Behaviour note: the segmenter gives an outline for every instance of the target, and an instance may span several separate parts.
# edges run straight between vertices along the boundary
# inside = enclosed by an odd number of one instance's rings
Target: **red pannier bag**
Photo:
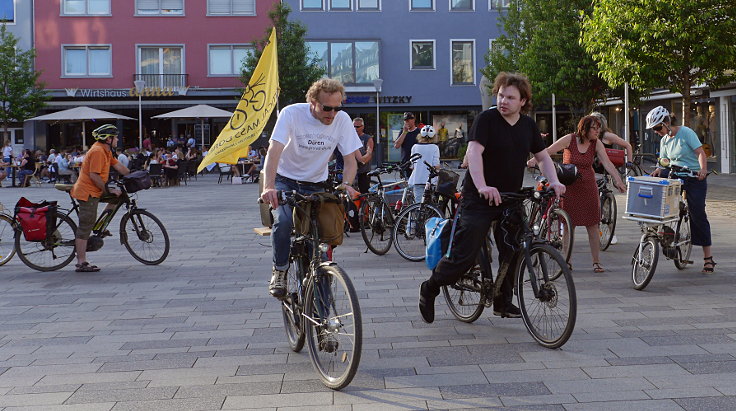
[[[56,225],[56,219],[57,205],[56,201],[38,203],[34,203],[22,196],[15,206],[15,218],[19,223],[22,229],[24,237],[26,241],[40,242],[46,239],[48,233],[54,232]]]
[[[606,148],[606,152],[610,161],[612,162],[615,167],[622,167],[625,163],[625,154],[624,150]]]

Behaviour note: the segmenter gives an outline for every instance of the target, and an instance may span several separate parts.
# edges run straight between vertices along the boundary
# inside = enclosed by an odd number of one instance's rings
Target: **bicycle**
[[[624,218],[638,222],[642,233],[639,244],[635,250],[632,259],[632,281],[636,290],[643,290],[650,282],[656,270],[658,262],[660,246],[665,259],[673,260],[675,267],[681,270],[694,263],[690,259],[692,248],[690,217],[685,195],[686,190],[682,189],[678,201],[678,211],[675,216],[660,221],[629,215]],[[673,179],[680,177],[697,177],[697,172],[692,171],[686,167],[680,167],[675,165],[661,166],[669,171],[668,178]]]
[[[549,242],[552,246],[558,250],[568,264],[571,257],[574,241],[574,228],[570,216],[565,210],[560,207],[559,200],[554,196],[548,195],[548,181],[544,176],[540,175],[534,178],[537,183],[535,190],[541,194],[526,199],[524,205],[526,214],[531,227],[535,235],[540,239]]]
[[[377,182],[368,193],[364,193],[359,196],[360,206],[358,213],[361,235],[368,249],[377,255],[385,255],[391,247],[393,240],[392,231],[396,214],[405,206],[413,202],[413,191],[406,185],[407,177],[406,170],[410,162],[401,164],[387,165],[371,171],[367,175],[376,178]],[[397,182],[385,184],[381,181],[381,175],[395,172],[399,171],[401,179]],[[402,197],[395,206],[391,207],[385,197],[399,190],[402,192]],[[416,161],[421,155],[415,154],[409,161]],[[393,189],[397,185],[405,187],[400,189]]]
[[[608,249],[615,234],[615,230],[617,222],[617,206],[614,194],[608,185],[609,175],[604,174],[604,176],[596,180],[599,194],[601,218],[599,224],[599,230],[600,250],[604,251]]]
[[[290,348],[295,352],[301,352],[307,339],[311,362],[325,386],[337,390],[344,388],[352,381],[360,362],[362,343],[362,319],[357,294],[347,273],[329,258],[330,246],[321,242],[318,223],[318,205],[323,200],[320,194],[304,195],[295,192],[279,191],[279,204],[293,206],[295,221],[290,250],[289,262],[292,269],[288,270],[286,295],[281,301],[282,316]],[[309,222],[307,232],[298,232],[297,227],[297,217],[307,218]]]
[[[14,240],[16,228],[17,225],[12,216],[6,213],[3,204],[0,202],[0,267],[12,259],[15,254],[15,249]]]
[[[429,179],[426,185],[422,201],[411,205],[400,212],[393,227],[392,237],[395,249],[402,257],[410,261],[421,261],[425,259],[426,236],[425,227],[426,221],[433,217],[443,218],[454,214],[457,207],[457,198],[443,195],[437,192],[435,184],[431,183],[432,179],[439,176],[439,171],[425,161],[424,165],[429,169]]]
[[[503,230],[509,234],[516,227],[515,216],[522,219],[520,236],[508,239],[516,249],[509,265],[509,271],[505,274],[514,276],[515,290],[524,325],[535,340],[541,345],[547,348],[558,348],[565,344],[573,332],[576,320],[577,304],[576,293],[570,268],[559,251],[548,242],[535,235],[524,213],[524,200],[539,196],[554,196],[552,191],[537,191],[532,187],[526,187],[517,193],[500,193],[505,207],[504,215],[500,223]],[[479,318],[485,307],[491,307],[503,279],[499,278],[494,282],[491,264],[491,248],[487,235],[474,266],[453,285],[442,287],[443,294],[451,312],[458,320],[468,323],[472,323]]]
[[[170,250],[170,242],[168,234],[160,220],[144,208],[139,208],[135,198],[130,197],[122,180],[112,180],[108,183],[117,186],[122,192],[112,209],[105,209],[97,218],[87,245],[87,252],[97,251],[104,246],[104,237],[111,236],[108,227],[119,210],[125,205],[126,210],[122,216],[119,229],[120,242],[136,260],[147,265],[157,265],[165,260]],[[73,184],[55,184],[55,189],[69,193],[72,205],[69,209],[58,208],[55,230],[48,232],[45,240],[39,242],[33,241],[26,241],[21,230],[17,228],[15,234],[15,248],[19,257],[28,267],[41,271],[52,271],[60,269],[69,264],[75,256],[75,235],[77,226],[70,216],[74,212],[79,213],[79,202],[70,195]]]

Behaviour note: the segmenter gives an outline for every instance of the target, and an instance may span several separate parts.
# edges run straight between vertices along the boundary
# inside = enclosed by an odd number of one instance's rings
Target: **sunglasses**
[[[359,128],[363,127],[363,125],[354,125],[355,128]]]
[[[663,125],[659,124],[661,125],[658,125],[652,128],[654,131],[658,132],[662,130],[663,129]]]
[[[329,112],[333,111],[337,112],[342,110],[342,106],[330,106],[324,105],[320,103],[321,107],[322,107],[322,111]]]

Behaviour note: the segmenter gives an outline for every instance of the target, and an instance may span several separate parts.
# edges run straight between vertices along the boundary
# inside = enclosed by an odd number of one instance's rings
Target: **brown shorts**
[[[89,238],[97,218],[97,210],[100,199],[90,196],[87,201],[78,200],[79,206],[79,225],[75,237],[79,239],[87,240]]]

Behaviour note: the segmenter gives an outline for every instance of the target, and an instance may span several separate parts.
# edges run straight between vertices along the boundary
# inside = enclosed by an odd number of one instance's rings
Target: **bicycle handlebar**
[[[319,195],[325,193],[317,193],[306,195],[301,194],[295,191],[287,191],[277,190],[278,204],[281,205],[289,205],[293,206],[297,204],[296,203],[304,201],[313,202],[318,201],[322,201]],[[337,190],[332,193],[335,197],[341,198],[347,195],[344,190]],[[263,204],[264,202],[261,198],[257,198],[257,204]],[[332,200],[330,200],[323,200],[328,202]]]

